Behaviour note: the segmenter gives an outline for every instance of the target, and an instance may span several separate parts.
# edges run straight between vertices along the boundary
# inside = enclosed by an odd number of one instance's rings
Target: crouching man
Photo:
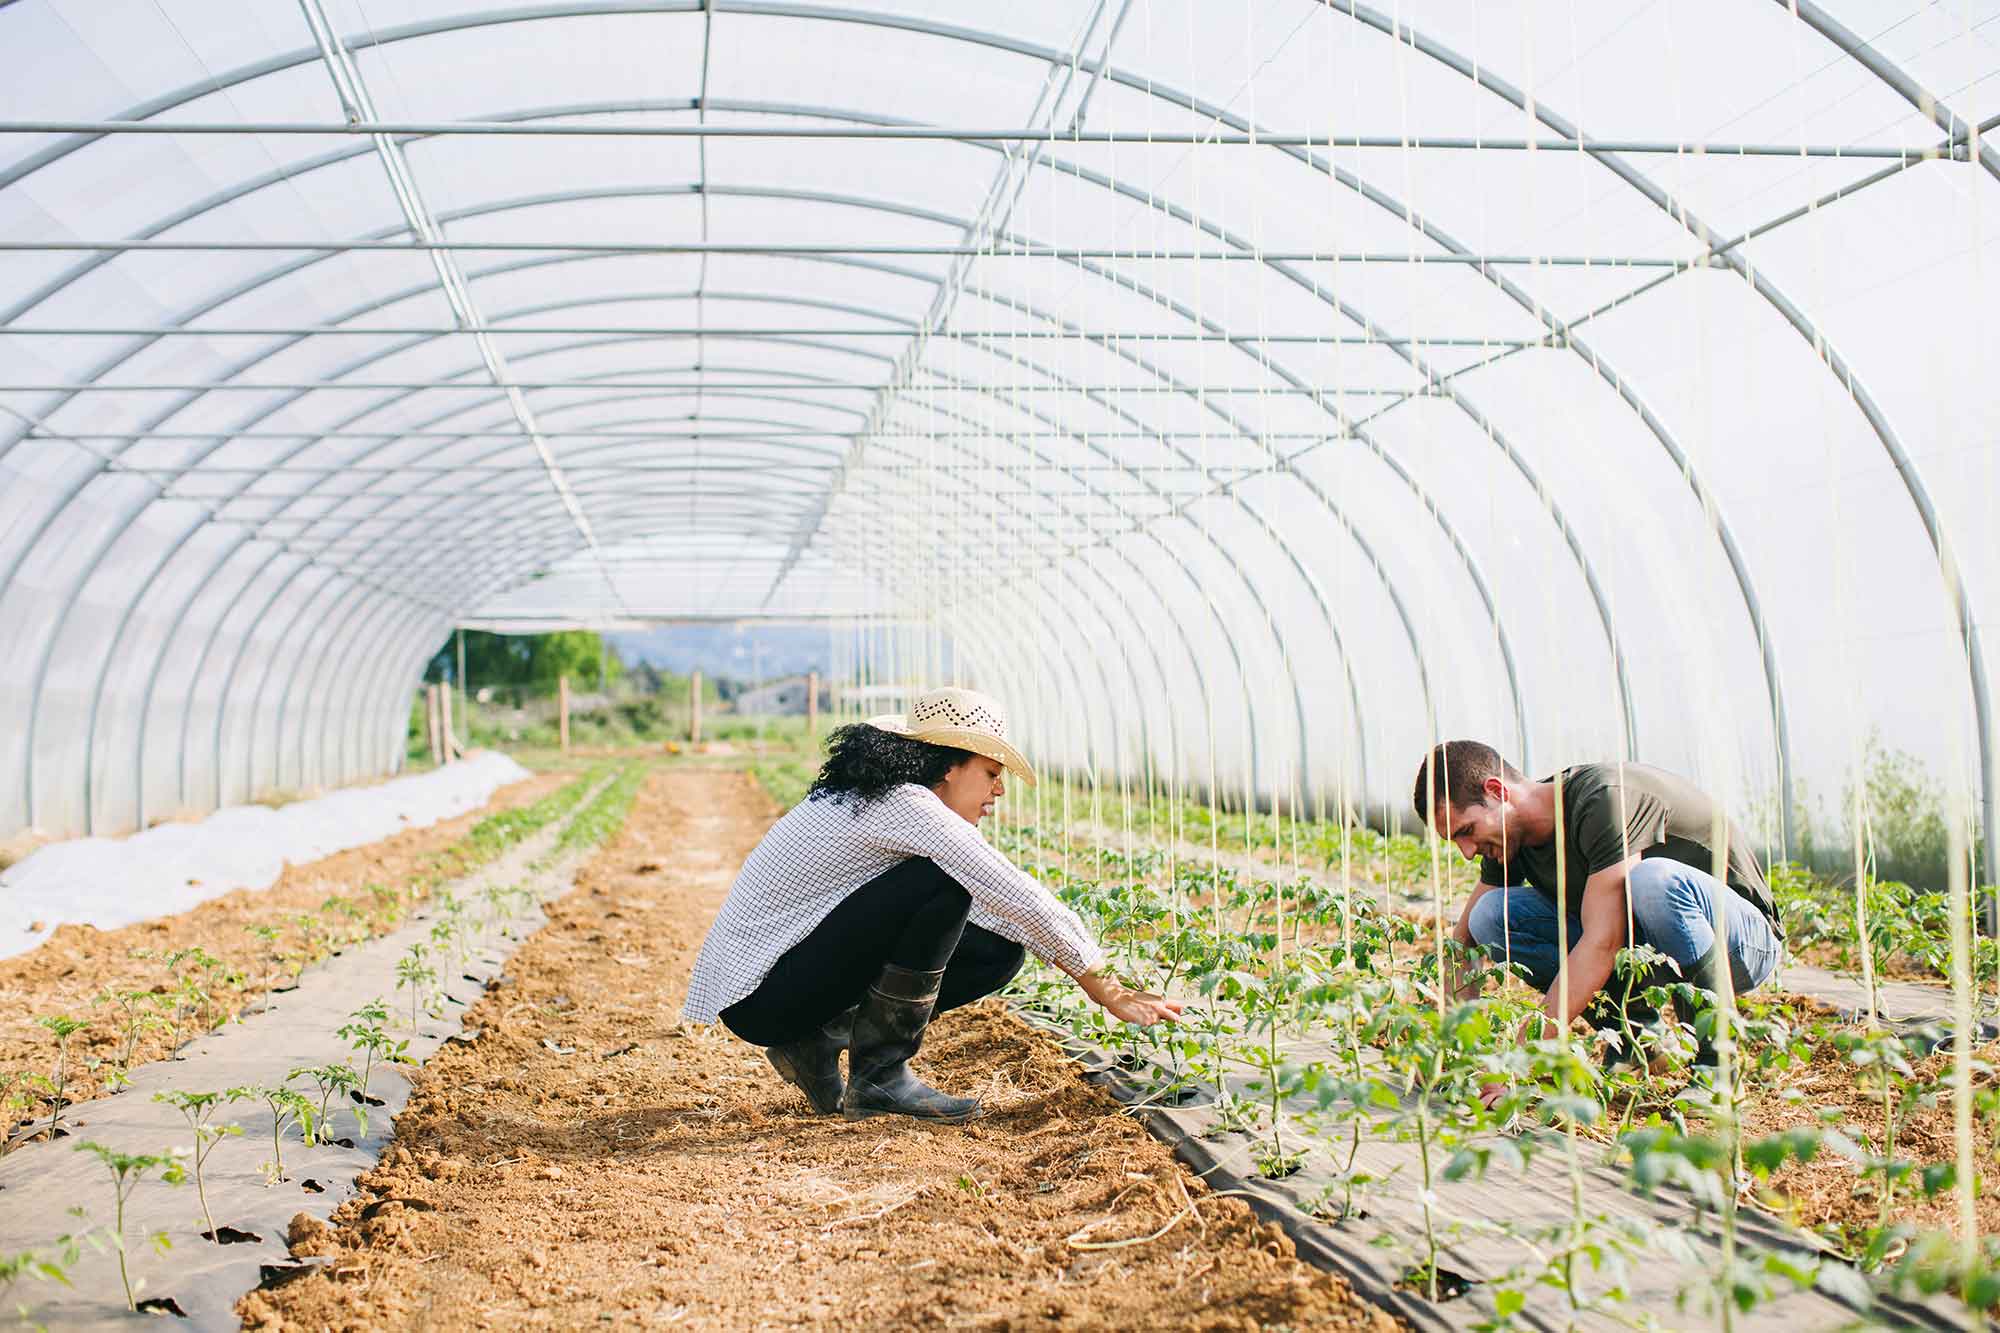
[[[1674,961],[1681,980],[1715,993],[1725,966],[1735,993],[1747,992],[1770,978],[1782,955],[1782,934],[1773,897],[1746,836],[1691,782],[1658,769],[1631,763],[1578,765],[1539,781],[1528,780],[1487,744],[1453,740],[1436,747],[1419,770],[1413,797],[1419,815],[1468,859],[1480,859],[1480,881],[1453,925],[1452,936],[1461,946],[1476,946],[1497,962],[1517,964],[1545,995],[1543,1012],[1563,1027],[1586,1010],[1599,1028],[1618,1029],[1617,1002],[1605,991],[1621,947],[1645,944]],[[1662,969],[1634,983],[1631,994],[1675,980]],[[1726,856],[1724,880],[1714,877],[1718,850]],[[1713,1051],[1705,1041],[1697,1060],[1713,1063]],[[1567,987],[1558,980],[1567,947]],[[1627,1010],[1635,1026],[1652,1019]],[[1473,988],[1469,977],[1458,987],[1462,996]]]

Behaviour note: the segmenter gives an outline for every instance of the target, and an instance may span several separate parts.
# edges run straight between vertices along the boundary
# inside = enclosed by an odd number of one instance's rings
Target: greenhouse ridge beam
[[[205,241],[144,239],[122,240],[68,239],[37,241],[0,240],[0,252],[345,253],[569,253],[592,254],[779,256],[859,255],[864,256],[977,258],[995,261],[1024,259],[1119,260],[1130,262],[1317,262],[1358,266],[1371,265],[1505,267],[1575,267],[1603,269],[1703,267],[1704,259],[1626,255],[1422,253],[1408,251],[1346,252],[1307,250],[1186,250],[1127,247],[842,243],[430,241],[354,240]]]
[[[181,392],[292,392],[401,390],[408,391],[454,390],[491,392],[495,385],[457,379],[429,381],[335,380],[307,381],[217,381],[0,383],[0,393]],[[801,377],[803,372],[756,369],[745,365],[739,371],[782,377],[772,381],[632,381],[609,377],[562,380],[510,380],[511,387],[524,390],[629,389],[676,391],[784,389],[789,392],[874,392],[886,387],[889,381],[834,381]],[[1204,385],[1200,391],[1212,395],[1254,394],[1275,397],[1411,397],[1442,396],[1441,392],[1427,387]],[[1027,393],[1094,391],[1125,394],[1168,394],[1193,397],[1193,389],[1155,384],[1126,385],[1111,383],[1071,386],[1037,382],[1016,384],[978,382],[983,389]],[[711,367],[666,368],[696,375]],[[611,372],[611,376],[644,373],[643,370]],[[923,390],[924,384],[903,386]],[[129,438],[146,438],[143,432]]]
[[[1412,335],[1391,337],[1234,332],[1204,333],[1126,329],[1080,328],[1075,331],[1033,330],[934,330],[923,336],[939,340],[1051,341],[1100,340],[1158,343],[1263,343],[1317,346],[1378,346],[1401,345],[1478,348],[1555,346],[1555,336],[1531,339]],[[92,326],[0,326],[0,335],[81,337],[86,336],[160,337],[213,336],[447,336],[463,331],[455,327],[417,326],[264,325],[223,327],[198,325]],[[867,328],[772,326],[523,325],[509,326],[488,325],[487,333],[497,335],[563,335],[640,334],[658,338],[811,337],[858,337],[911,338],[917,336],[915,328]]]
[[[453,628],[502,633],[542,632],[559,628],[581,628],[602,631],[616,631],[680,625],[713,625],[862,624],[899,626],[923,623],[922,619],[869,608],[833,608],[791,611],[747,608],[694,612],[678,609],[635,606],[608,617],[585,617],[553,612],[529,612],[455,617],[450,621]]]
[[[1277,131],[1250,134],[1218,131],[994,128],[909,124],[833,126],[705,124],[689,125],[524,124],[514,121],[384,121],[371,119],[353,122],[100,120],[0,120],[0,134],[50,134],[104,136],[123,134],[383,136],[631,137],[679,139],[737,138],[795,140],[900,141],[921,140],[982,143],[1298,148],[1332,150],[1401,150],[1619,153],[1668,156],[1887,159],[1906,162],[1969,158],[1964,141],[1909,146],[1632,139],[1596,139],[1405,135],[1333,135]],[[1090,67],[1101,71],[1105,63],[1098,59]]]

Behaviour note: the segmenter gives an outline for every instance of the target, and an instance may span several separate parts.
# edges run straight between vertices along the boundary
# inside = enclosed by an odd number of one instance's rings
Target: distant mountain
[[[830,675],[831,658],[828,631],[824,627],[691,625],[608,635],[609,642],[627,665],[646,663],[666,672],[684,674],[697,669],[712,677],[751,682],[815,671]]]

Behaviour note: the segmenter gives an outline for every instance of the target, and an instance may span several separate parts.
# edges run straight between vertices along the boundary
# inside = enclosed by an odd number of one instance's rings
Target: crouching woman
[[[1123,986],[1103,970],[1104,955],[1074,913],[984,840],[977,828],[1003,794],[1006,775],[1033,784],[1033,771],[1006,738],[1006,719],[997,701],[971,690],[943,689],[920,694],[909,711],[839,728],[829,738],[828,757],[804,800],[775,824],[747,859],[703,944],[682,1015],[689,1022],[721,1021],[742,1040],[764,1047],[778,1073],[800,1089],[818,1114],[860,1119],[891,1113],[947,1123],[971,1119],[982,1111],[977,1100],[939,1093],[907,1070],[933,1016],[995,992],[1016,975],[1028,951],[1074,978],[1090,998],[1120,1020],[1146,1025],[1178,1016],[1180,1005]],[[838,1060],[849,1053],[845,1081]]]

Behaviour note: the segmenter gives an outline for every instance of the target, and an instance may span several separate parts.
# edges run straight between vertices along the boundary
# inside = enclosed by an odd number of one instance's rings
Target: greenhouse
[[[0,0],[0,1317],[69,1328],[159,1313],[214,1327],[1718,1328],[1988,1327],[2000,1314],[2000,736],[1983,636],[2000,611],[2000,6],[1987,1],[1032,0],[1023,4],[666,0],[454,5],[422,0]]]

